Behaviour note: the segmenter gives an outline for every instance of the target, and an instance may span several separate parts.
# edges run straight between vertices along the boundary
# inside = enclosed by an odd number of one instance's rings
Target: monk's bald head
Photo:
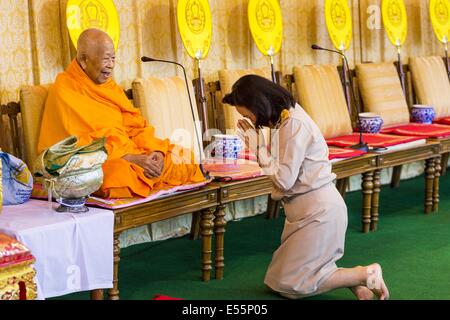
[[[80,34],[77,44],[77,61],[85,72],[95,83],[100,84],[105,83],[112,75],[115,63],[115,51],[113,42],[109,35],[102,31],[97,29],[87,29]]]

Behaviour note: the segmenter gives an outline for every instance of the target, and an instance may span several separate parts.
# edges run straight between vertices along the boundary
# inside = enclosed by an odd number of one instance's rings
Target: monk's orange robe
[[[171,144],[168,139],[163,140],[155,137],[154,130],[141,115],[139,110],[133,106],[119,86],[112,80],[100,85],[93,82],[81,68],[75,59],[66,70],[57,76],[55,84],[51,86],[45,107],[41,128],[38,147],[40,153],[51,146],[71,135],[78,136],[81,145],[87,145],[95,139],[106,136],[106,146],[108,158],[103,167],[104,181],[98,195],[109,198],[122,198],[136,196],[147,197],[151,192],[169,188],[180,185],[205,181],[198,165],[193,164],[194,159],[191,152]],[[163,173],[160,177],[151,179],[145,177],[143,169],[139,166],[126,161],[122,157],[128,154],[149,154],[155,151],[161,151],[165,156]]]

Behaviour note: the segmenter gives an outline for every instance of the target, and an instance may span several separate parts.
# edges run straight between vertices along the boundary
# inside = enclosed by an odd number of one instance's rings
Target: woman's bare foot
[[[371,290],[364,286],[356,286],[356,287],[349,288],[357,298],[359,300],[373,300],[374,296],[374,294]]]
[[[366,284],[367,288],[371,290],[380,300],[385,300],[389,299],[389,292],[382,275],[382,271],[381,266],[377,263],[367,266],[367,277]]]

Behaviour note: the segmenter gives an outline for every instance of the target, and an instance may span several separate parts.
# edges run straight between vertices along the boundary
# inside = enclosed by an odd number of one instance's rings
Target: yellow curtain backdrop
[[[65,25],[65,9],[67,0],[0,0],[0,102],[18,101],[18,90],[21,85],[49,83],[67,66],[74,54]],[[190,78],[195,77],[195,67],[192,60],[186,53],[177,30],[176,13],[177,0],[115,0],[121,23],[121,39],[117,55],[116,81],[126,89],[130,88],[131,81],[137,77],[173,75],[180,72],[175,67],[158,63],[142,64],[139,59],[143,55],[178,61],[186,65]],[[213,23],[213,39],[209,57],[202,63],[206,80],[217,80],[217,70],[225,68],[232,69],[264,67],[268,64],[267,58],[261,55],[252,40],[248,24],[247,11],[248,0],[210,0]],[[317,63],[339,63],[339,58],[333,54],[311,51],[310,46],[315,43],[328,47],[332,47],[325,25],[324,0],[282,0],[280,4],[283,16],[284,36],[281,52],[275,58],[276,68],[286,73],[291,73],[293,65]],[[396,61],[396,50],[389,42],[383,28],[381,17],[381,0],[349,0],[353,18],[353,41],[348,53],[351,64],[362,61]],[[408,16],[408,37],[402,52],[406,63],[408,55],[419,55],[442,54],[442,47],[434,35],[428,13],[429,0],[405,0]]]

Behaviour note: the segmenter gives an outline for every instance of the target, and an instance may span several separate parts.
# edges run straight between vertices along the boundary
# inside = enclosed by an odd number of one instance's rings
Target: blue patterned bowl
[[[433,121],[436,115],[433,106],[415,104],[411,109],[411,113],[412,121],[414,122],[426,124],[431,124]]]
[[[382,119],[378,114],[372,113],[361,113],[359,114],[360,122],[360,130],[365,133],[373,133],[371,134],[379,133],[382,127],[383,123],[384,123]]]
[[[214,140],[213,139],[214,151],[214,157],[217,158],[230,159],[234,159],[234,160],[238,159],[238,154],[243,146],[240,137],[236,135],[229,135],[219,134],[213,136]]]

